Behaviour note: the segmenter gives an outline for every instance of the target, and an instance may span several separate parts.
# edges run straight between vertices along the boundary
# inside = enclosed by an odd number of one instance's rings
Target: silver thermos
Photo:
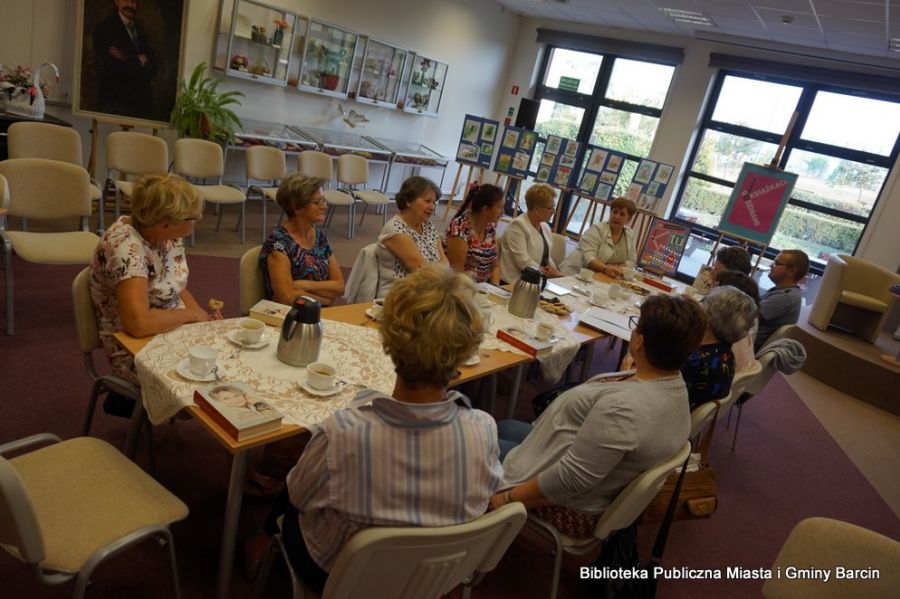
[[[294,300],[293,306],[283,322],[277,349],[277,356],[280,361],[293,366],[305,366],[318,360],[323,336],[323,326],[320,319],[321,307],[320,303],[313,298],[306,296],[300,296]]]
[[[546,278],[538,269],[529,266],[523,269],[519,280],[515,283],[509,303],[508,308],[509,313],[521,317],[529,319],[533,317],[537,308],[541,292],[546,282]]]

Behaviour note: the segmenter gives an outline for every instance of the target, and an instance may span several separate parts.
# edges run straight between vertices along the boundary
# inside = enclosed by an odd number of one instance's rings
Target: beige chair
[[[90,293],[91,268],[87,267],[76,276],[72,285],[72,295],[76,327],[86,369],[93,383],[81,431],[82,436],[89,436],[98,397],[111,391],[135,400],[135,407],[131,420],[131,424],[126,441],[124,454],[134,460],[137,439],[142,425],[146,424],[150,449],[151,470],[155,470],[152,435],[152,427],[146,418],[140,389],[137,385],[112,374],[99,375],[93,359],[93,352],[102,347],[98,332],[97,314]]]
[[[137,177],[147,174],[165,174],[168,170],[168,147],[164,139],[149,134],[127,131],[112,132],[107,138],[106,160],[107,166],[107,186],[113,186],[115,190],[115,217],[119,219],[121,199],[132,195],[133,183],[127,179],[131,176]],[[104,229],[105,213],[102,199],[100,205],[100,229]]]
[[[374,206],[377,211],[381,211],[385,224],[387,213],[387,206],[390,201],[387,196],[378,191],[370,191],[365,189],[369,179],[369,168],[368,161],[363,157],[353,154],[343,154],[338,159],[337,177],[339,184],[349,185],[348,190],[353,197],[364,202],[364,211],[358,224],[362,224],[369,206]],[[363,189],[357,189],[361,185]]]
[[[73,128],[48,123],[34,122],[15,122],[8,128],[8,158],[41,158],[69,163],[84,168],[81,135]],[[101,206],[103,194],[99,186],[95,181],[91,181],[90,188],[91,202],[99,201]]]
[[[88,173],[81,167],[54,160],[21,158],[0,161],[0,176],[5,177],[9,191],[8,215],[24,219],[49,220],[81,219],[81,230],[61,232],[35,232],[0,229],[0,240],[3,244],[5,273],[7,334],[14,335],[14,313],[12,257],[13,251],[24,261],[41,264],[89,264],[100,238],[88,231],[88,220],[91,214],[90,186]]]
[[[566,243],[566,237],[557,233],[551,233],[551,241],[550,258],[558,268],[566,257],[567,244]]]
[[[247,316],[254,305],[265,297],[265,290],[263,274],[259,266],[259,258],[262,246],[257,246],[244,253],[240,260],[239,271],[239,297],[241,314]]]
[[[469,598],[470,588],[495,568],[521,529],[526,519],[526,511],[522,503],[511,503],[465,524],[443,527],[377,527],[365,529],[352,537],[340,552],[330,572],[321,599],[367,599],[375,597],[402,599],[437,599],[446,595],[460,584],[464,585],[462,597]],[[261,597],[275,552],[284,549],[280,535],[275,535],[257,581],[254,596]],[[303,598],[302,585],[286,558],[292,581],[294,599]]]
[[[890,292],[892,286],[900,284],[900,276],[870,262],[847,255],[831,255],[829,259],[814,303],[809,313],[808,320],[811,325],[823,331],[832,325],[847,330],[871,343],[875,342],[889,314],[896,299]]]
[[[245,240],[245,208],[246,196],[242,191],[234,187],[221,184],[224,171],[224,157],[222,148],[219,144],[206,140],[183,138],[175,141],[174,152],[174,173],[196,180],[214,179],[216,184],[196,184],[195,186],[201,193],[205,202],[217,204],[240,204],[240,236],[242,245]],[[221,206],[217,206],[218,216],[216,231],[220,228],[223,211]],[[192,246],[194,241],[194,233],[190,236]]]
[[[690,413],[691,421],[691,427],[690,440],[697,440],[705,428],[714,420],[724,403],[730,403],[731,393],[724,398],[717,400],[705,402],[695,407]]]
[[[329,182],[333,180],[333,164],[332,157],[322,152],[308,150],[298,153],[298,170],[301,174],[312,177],[317,177],[325,179]],[[347,206],[348,212],[348,227],[347,238],[352,239],[355,232],[355,198],[351,195],[342,191],[333,189],[324,189],[323,193],[329,207],[325,225],[329,227],[337,206]]]
[[[731,447],[731,452],[735,449],[743,407],[749,397],[757,394],[763,390],[776,372],[774,362],[775,352],[767,351],[763,348],[758,355],[757,359],[750,371],[754,374],[743,373],[740,379],[736,376],[736,380],[732,385],[731,396],[732,400],[728,402],[729,412],[726,428],[730,428],[731,416],[731,410],[736,405],[738,412]],[[781,327],[776,333],[785,328]]]
[[[0,543],[11,554],[28,565],[44,585],[60,585],[75,579],[73,598],[84,597],[94,569],[106,559],[150,538],[168,546],[174,596],[179,597],[177,568],[170,524],[184,519],[188,514],[187,506],[109,444],[99,439],[83,437],[60,442],[54,435],[45,434],[30,437],[0,446]],[[9,459],[4,456],[47,443],[52,444]],[[93,589],[98,596],[114,596],[112,590]]]
[[[784,575],[766,580],[761,595],[767,599],[842,599],[846,598],[891,599],[896,598],[900,587],[900,542],[856,525],[828,518],[816,517],[803,520],[794,527],[775,560],[772,570],[786,573],[788,568],[796,568],[807,572],[813,569],[831,573],[831,578],[827,583],[817,578],[789,578]],[[838,568],[870,574],[877,572],[877,577],[836,578]]]
[[[268,146],[258,145],[250,147],[246,152],[245,161],[246,172],[247,198],[252,194],[259,196],[262,201],[262,241],[264,242],[269,234],[267,222],[267,210],[268,200],[275,201],[279,184],[286,174],[286,160],[284,152],[280,149]],[[257,186],[254,181],[263,183]]]
[[[573,538],[559,532],[553,525],[531,512],[528,517],[528,526],[550,538],[555,543],[554,554],[553,574],[550,598],[556,599],[563,554],[584,555],[593,552],[613,532],[630,526],[642,513],[659,491],[667,478],[676,469],[683,465],[691,450],[691,443],[687,440],[683,447],[674,455],[655,466],[640,474],[622,490],[602,515],[595,528],[594,537],[581,539]]]

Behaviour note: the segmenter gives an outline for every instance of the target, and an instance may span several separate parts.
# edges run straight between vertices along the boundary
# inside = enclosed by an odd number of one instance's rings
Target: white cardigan
[[[511,221],[500,240],[500,260],[501,279],[507,283],[515,283],[521,276],[521,271],[528,265],[539,269],[544,247],[542,236],[546,240],[548,252],[552,246],[552,237],[549,225],[545,222],[540,223],[541,233],[534,227],[528,219],[527,213],[523,213]],[[548,254],[549,263],[556,266]]]
[[[581,268],[586,268],[594,259],[606,263],[614,253],[614,246],[610,226],[605,222],[600,222],[590,227],[582,236],[576,248],[563,262],[560,268],[563,275],[570,276],[578,274]],[[636,248],[635,235],[631,227],[625,226],[624,231],[627,257],[624,266],[634,267],[636,258]]]

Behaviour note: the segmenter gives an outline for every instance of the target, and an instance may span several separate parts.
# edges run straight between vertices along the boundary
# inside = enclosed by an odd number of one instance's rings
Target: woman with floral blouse
[[[496,225],[503,211],[503,192],[499,187],[488,184],[479,185],[475,184],[470,189],[461,207],[449,224],[444,236],[444,249],[451,267],[456,271],[465,273],[477,283],[484,282],[499,284],[500,272],[498,257],[498,245],[496,237]]]

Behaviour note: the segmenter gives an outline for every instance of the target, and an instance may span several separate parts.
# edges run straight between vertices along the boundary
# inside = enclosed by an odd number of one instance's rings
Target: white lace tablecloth
[[[238,346],[228,339],[227,334],[238,329],[239,318],[205,323],[190,324],[153,338],[135,357],[136,368],[148,417],[153,424],[160,424],[193,403],[194,389],[213,383],[187,380],[175,371],[178,364],[187,357],[189,348],[198,344],[219,350],[218,367],[222,381],[235,380],[247,382],[262,398],[271,403],[285,416],[285,421],[308,428],[322,421],[338,409],[347,406],[358,391],[367,387],[390,395],[395,383],[394,366],[382,347],[378,330],[324,319],[324,336],[319,360],[335,365],[339,378],[349,382],[337,394],[327,397],[314,396],[303,390],[297,382],[306,379],[306,368],[285,365],[276,358],[279,330],[267,326],[264,339],[270,341],[265,347],[255,350],[243,349],[233,359],[228,357]]]

